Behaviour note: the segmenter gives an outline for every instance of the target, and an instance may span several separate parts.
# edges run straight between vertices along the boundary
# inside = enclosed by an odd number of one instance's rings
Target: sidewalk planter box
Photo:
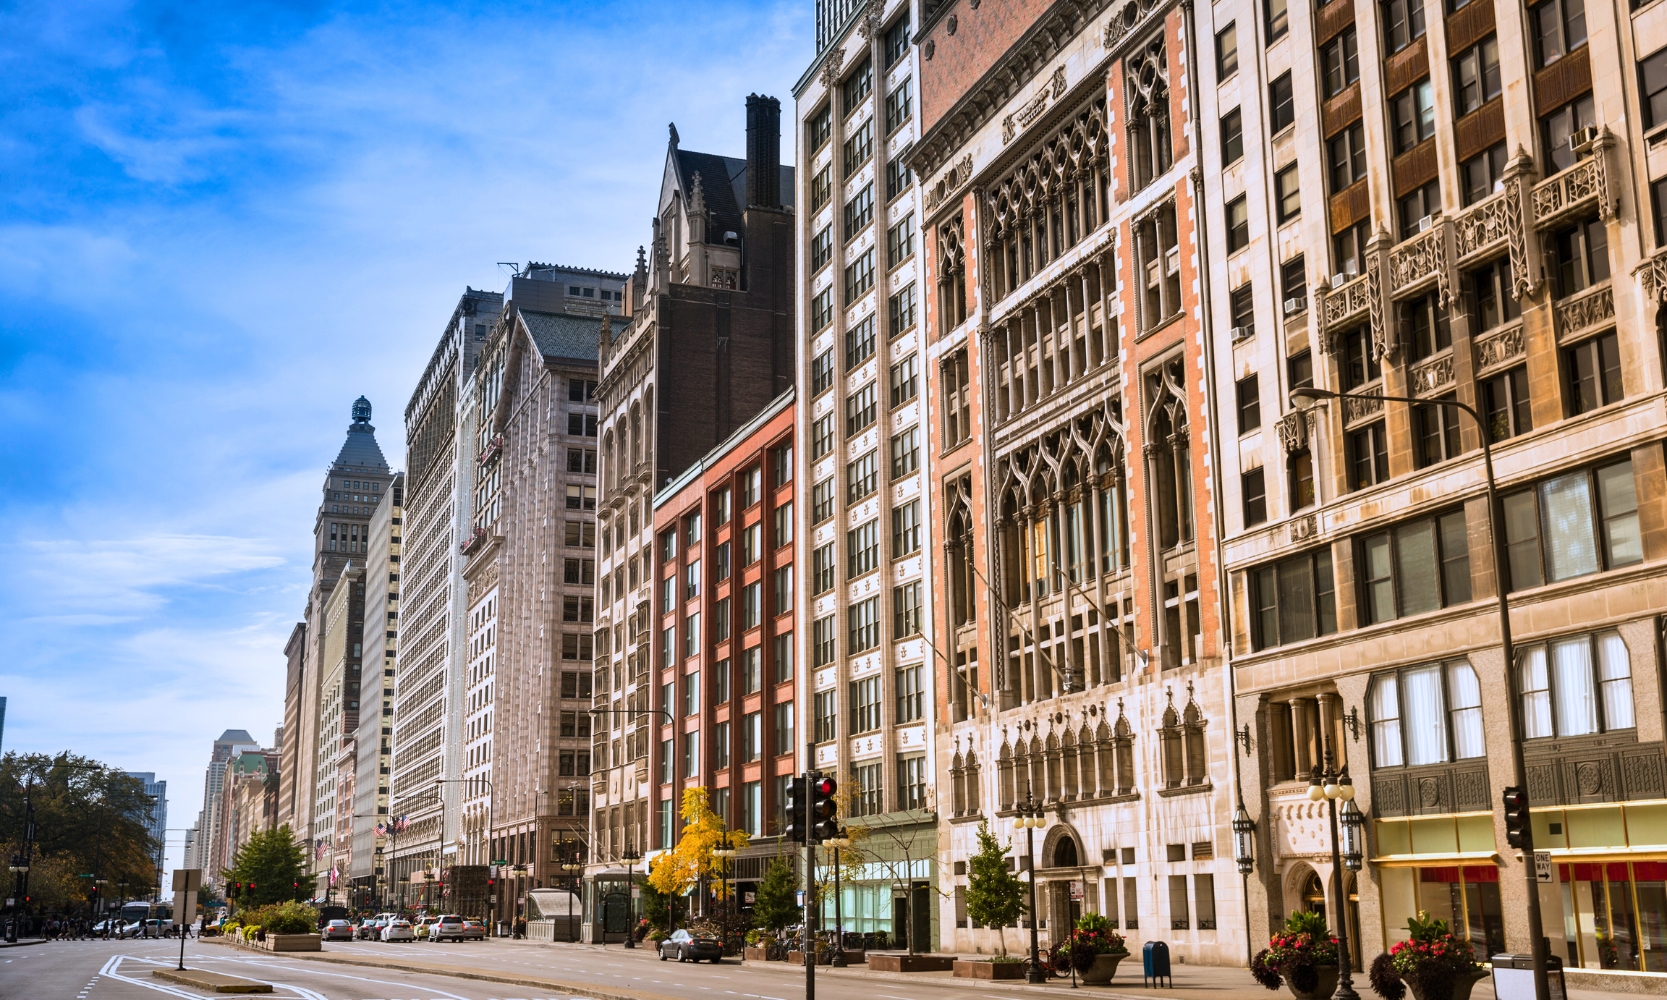
[[[968,961],[953,960],[952,977],[980,980],[1019,980],[1023,978],[1025,966],[1023,962],[996,962],[973,960]]]
[[[956,961],[953,956],[922,954],[877,954],[867,956],[867,965],[871,970],[884,972],[952,972]]]
[[[803,966],[805,964],[804,953],[798,950],[789,950],[786,962],[791,965]],[[816,964],[823,966],[829,965],[831,961],[831,955],[823,954],[818,959]]]
[[[847,965],[859,965],[867,963],[866,952],[862,950],[848,949],[843,952],[845,961]]]
[[[755,962],[771,961],[768,957],[768,949],[761,947],[752,947],[748,946],[743,949],[743,957],[744,961]]]
[[[321,936],[317,934],[272,934],[268,933],[263,941],[256,942],[256,946],[272,952],[321,952]]]
[[[1128,956],[1124,954],[1100,954],[1096,956],[1093,966],[1081,974],[1081,982],[1086,985],[1106,985],[1110,983],[1120,962]]]

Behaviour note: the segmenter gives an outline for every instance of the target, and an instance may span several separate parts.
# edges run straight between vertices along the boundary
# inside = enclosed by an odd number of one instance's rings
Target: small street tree
[[[968,859],[967,915],[977,925],[997,927],[1002,955],[1006,955],[1004,928],[1018,919],[1025,911],[1024,883],[1008,870],[1006,858],[1011,845],[1000,843],[990,831],[987,821],[981,823],[977,833],[979,850]]]
[[[779,855],[770,861],[756,894],[753,915],[758,924],[773,932],[779,932],[799,921],[802,913],[796,902],[796,893],[799,887],[799,878],[787,856]]]
[[[272,903],[305,900],[313,889],[313,878],[306,870],[305,851],[295,841],[289,826],[285,824],[275,829],[257,832],[237,850],[232,866],[222,873],[225,881],[244,885],[236,901],[240,910]]]
[[[684,825],[672,850],[657,857],[651,864],[648,881],[657,891],[673,897],[686,895],[703,878],[717,877],[716,887],[719,898],[727,898],[727,885],[722,879],[719,862],[712,854],[714,848],[744,849],[748,841],[747,832],[729,830],[722,818],[711,809],[707,788],[697,787],[684,790],[681,812]]]

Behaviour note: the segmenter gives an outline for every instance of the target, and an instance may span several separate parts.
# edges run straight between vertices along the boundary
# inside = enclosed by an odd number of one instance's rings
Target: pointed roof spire
[[[669,145],[676,148],[680,142],[679,134],[675,123],[668,123],[669,137]]]
[[[351,413],[353,420],[348,429],[347,437],[331,469],[358,469],[368,472],[387,474],[389,467],[374,436],[375,428],[370,423],[372,408],[367,398],[361,395],[352,406]]]

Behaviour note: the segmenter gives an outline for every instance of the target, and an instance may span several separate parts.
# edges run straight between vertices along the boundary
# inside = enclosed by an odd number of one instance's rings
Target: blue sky
[[[654,208],[670,120],[688,148],[744,156],[744,96],[756,90],[791,104],[790,88],[811,58],[811,2],[484,3],[477,5],[53,1],[0,4],[0,529],[0,695],[8,696],[4,749],[78,752],[168,779],[171,828],[195,819],[210,742],[225,728],[246,728],[265,742],[282,716],[283,644],[302,607],[309,578],[311,520],[326,465],[340,446],[355,396],[370,397],[384,452],[402,466],[402,408],[463,286],[502,289],[501,261],[541,260],[628,271]]]

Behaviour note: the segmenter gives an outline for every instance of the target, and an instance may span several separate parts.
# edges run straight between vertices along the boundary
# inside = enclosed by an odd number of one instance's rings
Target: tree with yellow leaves
[[[746,831],[729,830],[722,817],[712,810],[707,789],[701,786],[684,790],[681,812],[684,825],[673,849],[658,856],[651,862],[648,881],[658,891],[669,896],[684,896],[704,878],[714,878],[718,898],[727,898],[728,883],[724,881],[723,859],[713,856],[714,849],[725,848],[739,850],[748,844]]]

